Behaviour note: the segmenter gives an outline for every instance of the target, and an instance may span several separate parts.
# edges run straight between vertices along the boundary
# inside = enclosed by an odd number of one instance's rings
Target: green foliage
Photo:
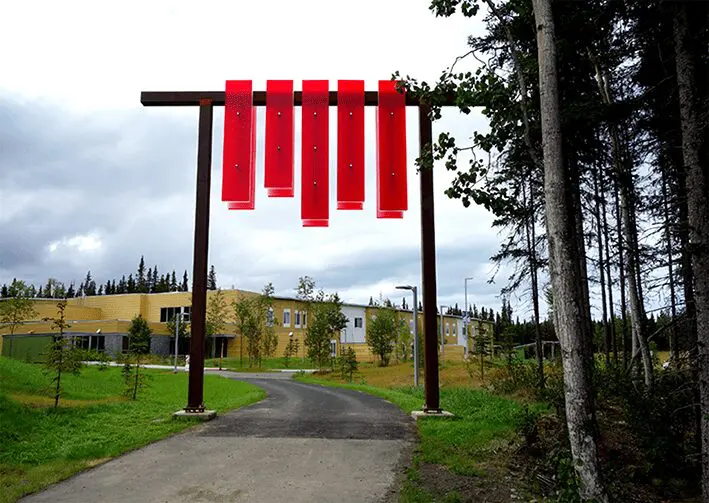
[[[484,380],[485,356],[493,356],[492,344],[494,343],[492,334],[487,325],[482,325],[476,332],[473,341],[473,347],[475,355],[477,355],[478,365],[481,380]],[[468,366],[468,372],[471,373],[471,368],[472,358],[470,358],[465,362]]]
[[[276,322],[273,310],[273,300],[274,288],[270,282],[264,286],[262,294],[257,296],[240,296],[232,302],[232,308],[238,332],[247,342],[247,351],[249,358],[249,366],[257,365],[260,369],[263,357],[268,358],[273,356],[277,347],[278,341],[275,331]]]
[[[321,289],[310,303],[308,324],[306,329],[305,342],[308,358],[317,363],[320,369],[325,368],[330,360],[330,340],[339,334],[347,325],[347,318],[342,312],[342,302],[337,293],[326,295]]]
[[[691,368],[668,369],[658,373],[654,394],[649,397],[620,366],[604,365],[603,358],[596,362],[594,380],[601,441],[599,448],[601,465],[612,501],[651,501],[650,497],[643,492],[651,488],[658,500],[675,500],[683,492],[699,492],[694,486],[700,478],[702,460],[695,454],[700,452],[700,439],[696,434],[697,412],[693,405],[698,392],[698,384]],[[528,414],[520,418],[516,428],[525,441],[524,452],[530,457],[528,479],[535,482],[540,493],[557,498],[561,502],[578,502],[578,483],[572,463],[565,422],[564,384],[560,364],[546,365],[547,385],[543,390],[535,389],[536,373],[534,364],[518,362],[511,366],[512,377],[496,374],[491,387],[492,391],[509,393],[526,390],[552,406],[555,413],[551,415]],[[507,372],[508,368],[500,367],[499,372]]]
[[[298,349],[299,343],[298,339],[293,337],[293,335],[291,335],[285,348],[284,347],[284,352],[283,359],[285,368],[289,368],[290,364],[290,359],[295,356],[297,356]]]
[[[97,368],[102,371],[108,369],[111,361],[111,357],[107,353],[93,349],[84,349],[79,351],[81,361],[98,362]]]
[[[129,354],[140,355],[144,355],[150,353],[150,342],[152,331],[146,319],[141,316],[143,315],[136,315],[131,321],[131,323],[128,329],[129,339]]]
[[[397,361],[407,361],[412,350],[411,347],[413,340],[413,335],[409,327],[409,324],[405,316],[401,313],[397,311],[397,324],[395,346],[395,357]]]
[[[296,289],[296,298],[301,301],[306,303],[314,301],[315,289],[315,280],[307,275],[306,276],[300,277],[298,281],[298,285]]]
[[[688,477],[697,481],[700,474],[701,462],[693,453],[699,452],[701,441],[696,432],[697,412],[695,408],[695,397],[699,394],[697,378],[692,368],[687,366],[678,369],[670,368],[657,373],[654,394],[649,396],[640,388],[634,385],[633,378],[619,367],[598,365],[593,380],[598,392],[598,408],[613,408],[620,414],[616,419],[625,423],[642,450],[646,462],[636,468],[634,474],[647,480],[658,479],[668,482],[678,477]]]
[[[392,308],[383,306],[377,302],[375,313],[367,323],[366,336],[366,341],[374,354],[378,355],[381,366],[388,366],[391,355],[394,350],[397,338],[401,332],[399,318],[397,312]]]
[[[341,354],[338,360],[341,378],[349,382],[353,382],[353,377],[358,368],[358,364],[355,351],[351,346],[348,346],[346,350],[341,350]]]
[[[11,336],[19,324],[34,317],[37,313],[34,308],[34,304],[29,295],[29,291],[26,285],[22,281],[14,280],[8,292],[9,298],[0,301],[0,330],[7,329]]]
[[[88,367],[79,375],[68,374],[63,378],[64,402],[59,409],[25,405],[9,397],[20,397],[43,404],[52,398],[52,391],[41,391],[46,378],[40,366],[0,357],[0,501],[15,501],[26,494],[37,491],[87,468],[100,460],[117,456],[193,426],[195,421],[173,421],[172,414],[183,406],[188,377],[185,373],[174,374],[157,371],[147,371],[153,376],[152,385],[139,402],[122,398],[123,384],[120,369],[110,368],[103,372],[94,367]],[[204,382],[205,394],[210,406],[220,413],[238,407],[253,403],[263,398],[265,392],[250,384],[206,374]]]
[[[63,393],[62,382],[62,374],[71,374],[78,375],[82,366],[82,352],[78,347],[74,345],[72,339],[64,336],[65,331],[71,326],[66,323],[65,315],[66,301],[59,301],[57,304],[58,313],[56,318],[45,318],[45,321],[50,321],[53,328],[57,330],[58,334],[54,335],[47,354],[45,362],[45,367],[52,375],[52,379],[54,394],[54,408],[58,408],[60,399]]]
[[[261,334],[259,320],[259,308],[257,300],[241,294],[238,298],[233,301],[232,306],[234,317],[239,335],[242,337],[242,346],[244,338],[247,342],[247,350],[249,358],[249,367],[257,363],[260,367],[261,357]]]
[[[536,366],[533,362],[521,360],[514,358],[510,360],[505,360],[504,364],[491,371],[488,376],[488,387],[492,392],[500,394],[511,394],[522,390],[526,391],[533,390],[537,387],[538,380]]]
[[[129,397],[133,400],[137,400],[138,394],[144,391],[148,385],[148,378],[142,366],[144,363],[143,359],[150,351],[150,339],[152,334],[152,330],[147,322],[140,314],[132,319],[131,323],[128,330],[129,336],[129,351],[124,364],[122,371],[125,386],[124,391],[125,396]]]
[[[217,285],[216,274],[215,270],[214,265],[211,265],[210,268],[208,275],[207,285],[207,289],[210,290],[217,290]]]
[[[148,377],[145,371],[141,371],[141,367],[142,363],[140,359],[140,355],[136,355],[132,362],[130,361],[126,361],[122,368],[122,374],[124,381],[124,395],[134,400],[137,400],[138,394],[143,392],[148,386]]]
[[[213,341],[215,336],[219,334],[223,334],[229,317],[229,308],[223,293],[221,289],[217,289],[215,294],[210,297],[207,305],[206,316],[206,335]],[[219,356],[214,354],[215,344],[212,344],[212,357]]]
[[[208,337],[213,337],[217,334],[223,333],[229,318],[228,307],[224,294],[221,289],[217,289],[216,293],[210,297],[207,306],[206,320],[207,334]]]
[[[261,323],[262,353],[267,358],[273,357],[278,344],[278,337],[275,331],[276,321],[273,308],[273,298],[275,291],[273,284],[269,282],[263,287],[262,294],[258,299],[259,319]]]
[[[186,346],[191,334],[191,326],[189,322],[185,322],[181,317],[176,316],[166,322],[167,331],[174,337],[176,330],[178,334],[178,351],[181,348]],[[171,353],[174,353],[174,347],[171,348]]]

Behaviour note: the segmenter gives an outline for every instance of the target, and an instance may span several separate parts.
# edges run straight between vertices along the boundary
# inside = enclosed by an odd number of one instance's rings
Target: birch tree
[[[591,368],[588,362],[588,344],[591,336],[585,313],[577,299],[584,298],[579,258],[577,230],[573,216],[573,202],[567,188],[568,180],[563,157],[558,88],[555,30],[551,0],[533,0],[534,15],[537,32],[542,138],[545,182],[546,218],[549,255],[549,268],[554,299],[554,307],[558,321],[557,332],[561,344],[567,423],[574,467],[580,481],[580,496],[584,501],[608,502],[601,478],[597,449],[595,409],[593,401]]]

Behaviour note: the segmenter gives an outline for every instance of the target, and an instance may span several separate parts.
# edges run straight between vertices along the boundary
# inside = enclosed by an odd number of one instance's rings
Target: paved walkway
[[[225,414],[206,424],[125,455],[54,486],[45,491],[21,500],[25,503],[132,502],[158,503],[181,502],[256,503],[379,502],[391,496],[398,468],[413,438],[413,421],[392,403],[358,392],[299,383],[286,374],[239,374],[223,372],[223,376],[248,381],[267,390],[267,398],[259,403]]]

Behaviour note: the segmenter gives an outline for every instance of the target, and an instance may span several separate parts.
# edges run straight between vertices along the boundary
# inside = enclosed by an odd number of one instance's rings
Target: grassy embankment
[[[122,397],[124,387],[120,368],[99,369],[94,367],[84,368],[79,376],[66,375],[61,378],[65,393],[58,409],[54,409],[49,376],[45,375],[42,367],[0,357],[0,503],[9,503],[87,468],[101,463],[121,454],[183,430],[194,424],[192,420],[174,420],[171,414],[185,405],[188,375],[184,373],[173,374],[168,371],[147,371],[149,386],[136,402]],[[220,412],[250,404],[264,397],[263,391],[249,384],[208,375],[205,379],[205,403]]]

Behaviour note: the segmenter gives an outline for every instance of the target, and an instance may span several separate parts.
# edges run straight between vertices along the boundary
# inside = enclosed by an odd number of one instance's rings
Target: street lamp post
[[[441,329],[440,327],[441,339],[441,360],[443,360],[444,356],[445,337],[444,332],[444,308],[450,307],[451,306],[441,305],[440,308],[440,321]]]
[[[466,277],[464,281],[465,291],[465,314],[469,313],[468,312],[468,303],[467,286],[467,282],[470,280],[475,279],[472,277]]]
[[[177,373],[177,369],[178,351],[180,324],[180,320],[182,316],[182,312],[175,315],[175,337],[174,360],[174,373]]]
[[[406,285],[396,286],[397,289],[413,291],[413,304],[412,308],[413,320],[414,352],[414,387],[418,388],[419,384],[419,362],[418,339],[418,311],[417,288],[416,286]]]
[[[465,346],[466,356],[467,358],[468,346],[468,327],[469,319],[468,315],[469,311],[468,305],[467,282],[475,278],[471,277],[467,277],[464,279],[465,297],[465,301],[464,320],[464,324],[465,342]]]

